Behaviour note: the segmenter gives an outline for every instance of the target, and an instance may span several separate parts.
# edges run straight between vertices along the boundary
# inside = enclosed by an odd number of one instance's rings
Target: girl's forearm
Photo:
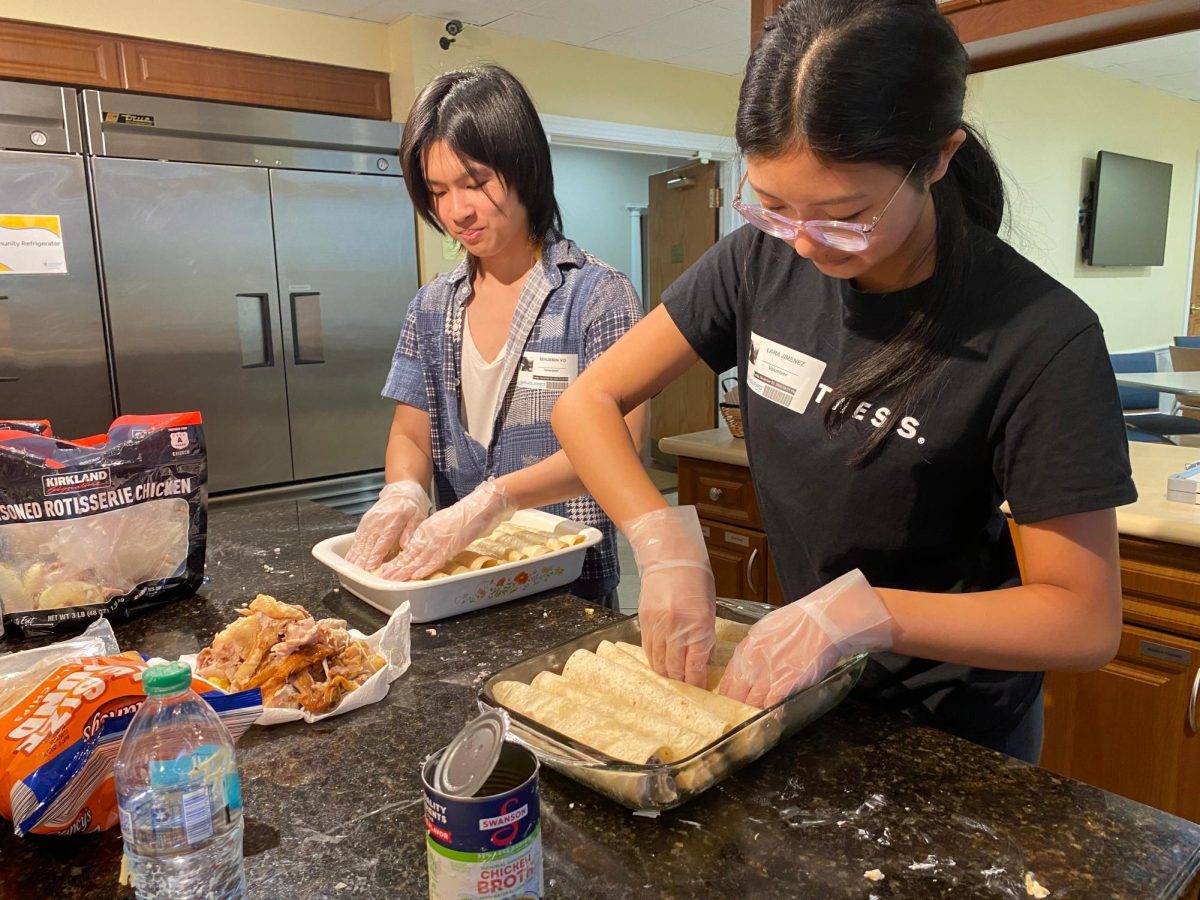
[[[1031,584],[1006,589],[964,594],[941,594],[885,589],[877,589],[896,622],[894,652],[963,665],[1014,671],[1063,670],[1095,670],[1113,658],[1119,641],[1121,617],[1119,598],[1082,596],[1064,587],[1046,584]]]
[[[666,506],[666,502],[645,471],[640,453],[622,416],[622,410],[611,396],[592,388],[585,377],[575,384],[566,397],[556,405],[553,415],[554,429],[582,484],[621,529],[642,514]]]

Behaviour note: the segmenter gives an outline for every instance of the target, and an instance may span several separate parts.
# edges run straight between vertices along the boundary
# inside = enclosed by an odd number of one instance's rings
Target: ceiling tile
[[[695,51],[668,59],[671,63],[689,68],[707,70],[729,75],[740,75],[744,70],[749,51],[747,46],[737,43]]]
[[[554,20],[579,22],[602,30],[607,34],[630,30],[656,22],[670,15],[692,9],[703,9],[703,5],[697,0],[606,0],[599,2],[592,0],[538,0],[525,6],[524,12]]]
[[[395,21],[407,15],[418,15],[438,19],[458,19],[466,23],[478,26],[485,25],[502,18],[512,12],[517,4],[504,0],[399,0],[384,0],[364,9],[357,17],[377,21]],[[392,14],[390,19],[383,18],[386,13]]]
[[[321,13],[341,17],[352,17],[373,4],[373,0],[257,0],[261,5],[265,5],[296,10]]]
[[[554,20],[524,13],[514,13],[490,24],[487,28],[543,41],[558,42],[583,46],[610,33],[610,29],[570,20]]]
[[[634,58],[665,61],[669,56],[679,55],[679,52],[673,52],[653,36],[642,30],[610,35],[589,43],[588,47]]]

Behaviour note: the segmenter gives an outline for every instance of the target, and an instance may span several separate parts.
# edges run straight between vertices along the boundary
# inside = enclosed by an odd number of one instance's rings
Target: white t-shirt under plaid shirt
[[[383,395],[430,413],[435,487],[439,508],[452,505],[489,477],[501,476],[533,465],[561,449],[549,422],[554,403],[574,377],[612,345],[642,317],[642,305],[628,278],[553,231],[545,236],[540,263],[530,272],[521,293],[504,350],[502,389],[495,410],[490,441],[486,447],[466,433],[460,414],[462,382],[461,366],[466,305],[472,294],[469,260],[422,288],[410,305]],[[584,495],[543,509],[602,530],[606,540],[589,551],[580,581],[571,590],[592,600],[615,591],[619,576],[613,525],[590,496]]]

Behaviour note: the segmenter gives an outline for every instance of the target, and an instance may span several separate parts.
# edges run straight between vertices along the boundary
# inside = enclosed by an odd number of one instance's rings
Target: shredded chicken
[[[215,636],[211,646],[201,651],[196,662],[197,675],[232,692],[257,687],[262,690],[264,707],[306,709],[315,713],[327,712],[339,703],[342,697],[365,683],[369,677],[387,664],[381,656],[371,653],[365,642],[351,638],[343,619],[315,619],[301,606],[283,603],[272,597],[259,594],[248,608],[238,610],[241,617]]]

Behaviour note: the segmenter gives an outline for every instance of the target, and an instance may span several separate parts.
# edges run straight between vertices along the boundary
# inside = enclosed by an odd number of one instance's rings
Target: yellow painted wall
[[[540,113],[719,135],[732,135],[741,78],[634,59],[569,45],[534,40],[501,32],[468,27],[448,52],[440,49],[437,38],[445,35],[443,20],[411,16],[390,26],[393,110],[395,119],[402,120],[420,88],[442,72],[490,61],[506,67],[523,81]],[[446,259],[439,234],[425,226],[420,227],[422,283],[455,266],[458,258]],[[410,72],[403,71],[403,61],[407,58]]]
[[[1058,59],[978,74],[969,79],[968,117],[984,127],[1010,188],[1010,242],[1079,295],[1099,314],[1110,351],[1166,346],[1180,332],[1189,300],[1189,254],[1195,220],[1194,202],[1200,139],[1200,105]],[[1165,266],[1133,268],[1094,268],[1082,263],[1077,213],[1087,180],[1085,160],[1093,160],[1101,149],[1173,164]]]
[[[389,40],[387,26],[234,0],[0,0],[0,17],[45,23],[301,60],[381,71],[390,71]]]

